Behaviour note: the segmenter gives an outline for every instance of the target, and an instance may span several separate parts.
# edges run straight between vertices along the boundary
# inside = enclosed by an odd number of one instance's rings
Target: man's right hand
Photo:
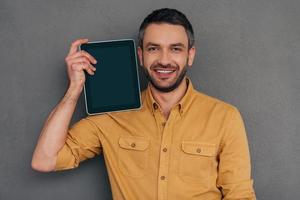
[[[84,70],[85,70],[91,75],[93,75],[96,69],[91,63],[95,64],[96,60],[91,55],[84,51],[77,51],[78,47],[82,44],[87,42],[87,39],[80,39],[73,42],[70,49],[69,53],[65,59],[67,66],[67,70],[70,83],[69,88],[66,93],[64,97],[56,107],[52,111],[48,117],[40,134],[35,150],[33,154],[31,165],[33,169],[44,172],[47,172],[55,170],[57,157],[59,151],[64,145],[67,137],[69,125],[80,93],[81,93],[85,81],[85,77]]]
[[[91,64],[96,64],[97,62],[95,58],[85,51],[84,50],[78,51],[78,48],[80,45],[88,42],[88,39],[79,39],[74,41],[71,45],[68,55],[66,56],[65,61],[67,65],[67,70],[68,76],[70,83],[69,87],[72,88],[80,89],[80,92],[82,89],[85,81],[85,77],[84,70],[86,70],[90,75],[94,75],[94,71],[97,69]]]

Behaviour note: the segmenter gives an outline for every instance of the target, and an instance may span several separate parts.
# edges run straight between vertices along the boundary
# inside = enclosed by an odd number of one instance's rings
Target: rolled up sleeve
[[[219,169],[218,176],[217,185],[221,190],[223,196],[223,200],[231,200],[236,199],[243,200],[256,200],[255,193],[253,186],[253,179],[251,179],[251,167],[250,156],[246,132],[242,118],[238,109],[234,108],[231,116],[231,120],[226,128],[221,147],[221,150],[219,156]]]
[[[56,162],[55,171],[70,169],[78,167],[80,162],[93,157],[101,153],[102,149],[99,134],[100,134],[100,130],[92,120],[87,117],[77,122],[68,130],[68,134],[65,143],[58,153]]]

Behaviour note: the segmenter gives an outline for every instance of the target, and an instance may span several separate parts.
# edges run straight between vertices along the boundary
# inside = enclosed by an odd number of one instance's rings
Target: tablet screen
[[[85,96],[86,110],[89,115],[98,114],[105,112],[122,111],[141,108],[141,101],[139,79],[138,75],[136,53],[134,40],[130,39],[118,40],[95,42],[91,42],[81,45],[79,48],[86,51],[90,54],[98,61],[95,65],[96,70],[94,75],[90,75],[85,71],[86,80],[84,88]]]

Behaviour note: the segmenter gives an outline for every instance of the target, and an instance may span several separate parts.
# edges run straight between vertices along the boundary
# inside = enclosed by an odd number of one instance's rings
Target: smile
[[[158,73],[169,74],[174,72],[177,70],[165,70],[155,69],[154,71]]]

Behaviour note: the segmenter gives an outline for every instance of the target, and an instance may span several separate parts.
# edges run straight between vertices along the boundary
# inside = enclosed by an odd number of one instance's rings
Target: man
[[[133,111],[108,113],[84,118],[68,129],[71,118],[85,81],[84,70],[93,75],[96,69],[91,65],[96,63],[95,59],[85,51],[76,51],[79,45],[87,42],[87,39],[76,40],[72,45],[66,58],[67,68],[70,84],[65,96],[51,113],[46,121],[35,150],[32,161],[32,167],[36,170],[45,172],[63,170],[78,167],[80,162],[99,154],[103,152],[112,190],[113,199],[120,200],[164,200],[168,199],[173,200],[201,199],[205,200],[226,199],[255,199],[250,170],[250,159],[247,138],[242,118],[237,108],[231,105],[197,91],[193,87],[190,78],[186,77],[186,70],[192,66],[196,50],[194,46],[194,35],[192,27],[185,15],[174,9],[166,9],[154,10],[143,22],[140,27],[138,54],[140,63],[144,70],[149,82],[147,89],[142,92],[142,109]]]

